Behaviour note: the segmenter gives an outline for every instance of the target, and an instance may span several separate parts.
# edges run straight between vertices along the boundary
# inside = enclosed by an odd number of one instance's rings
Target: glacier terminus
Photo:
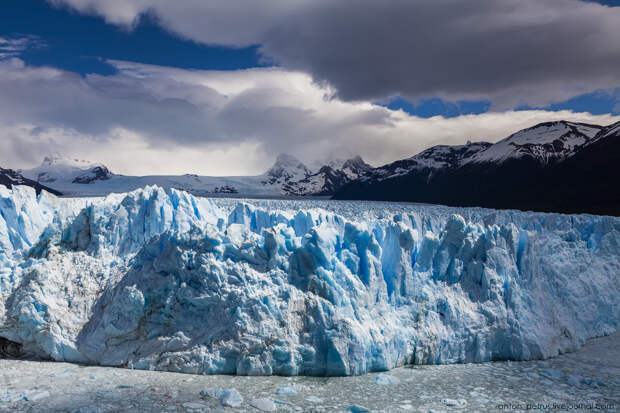
[[[15,185],[11,190],[0,186],[0,344],[15,354],[67,362],[202,374],[344,376],[389,370],[407,364],[438,364],[547,358],[578,349],[587,339],[617,332],[620,316],[620,219],[608,216],[552,214],[392,203],[339,201],[208,199],[154,186],[99,198],[59,198],[44,191],[37,195],[34,188]]]

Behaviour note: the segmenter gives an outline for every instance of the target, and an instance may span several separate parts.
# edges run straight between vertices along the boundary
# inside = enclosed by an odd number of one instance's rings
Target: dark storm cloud
[[[91,0],[54,0],[53,4],[67,4],[80,11],[102,15],[108,22],[129,26],[136,23],[142,14],[151,12],[168,31],[201,43],[240,46],[259,44],[265,57],[287,68],[309,72],[316,81],[325,81],[335,87],[340,97],[348,100],[383,99],[396,94],[414,99],[439,96],[449,99],[491,99],[496,109],[528,104],[537,105],[563,100],[593,90],[617,87],[620,81],[620,9],[577,0],[313,0],[267,0],[261,1],[231,0],[225,1],[187,0],[181,8],[176,3],[160,0],[109,0],[104,3]]]
[[[263,40],[262,51],[287,67],[312,73],[315,79],[329,81],[344,99],[378,99],[396,95],[418,98],[440,96],[452,99],[489,98],[504,106],[515,106],[523,103],[540,104],[563,99],[585,91],[618,86],[620,82],[620,9],[572,0],[450,0],[428,1],[396,0],[357,0],[359,1],[320,2],[270,29]]]

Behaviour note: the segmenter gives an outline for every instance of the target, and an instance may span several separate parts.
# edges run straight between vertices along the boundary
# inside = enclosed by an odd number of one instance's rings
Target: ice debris
[[[276,411],[277,407],[273,400],[269,398],[259,398],[251,400],[250,405],[255,408],[259,410],[269,412]]]
[[[225,389],[205,388],[199,393],[204,397],[208,397],[216,399],[224,406],[231,407],[236,407],[240,406],[243,402],[243,398],[239,392],[234,388],[229,389]]]
[[[463,407],[467,405],[467,401],[464,399],[458,399],[444,398],[446,399],[442,399],[439,401],[447,406],[454,407]]]
[[[291,396],[297,394],[299,390],[299,386],[289,385],[282,385],[276,389],[276,394],[281,395]]]
[[[218,398],[223,406],[232,407],[236,407],[240,406],[243,402],[243,398],[236,389],[227,389],[221,390]]]
[[[75,374],[76,373],[72,370],[65,370],[61,372],[59,372],[54,374],[54,376],[60,378],[69,377]]]
[[[204,409],[208,408],[208,406],[202,403],[194,402],[186,402],[182,404],[183,407],[187,409]]]
[[[50,393],[47,391],[28,391],[30,392],[26,392],[24,399],[28,401],[36,401],[50,397]]]
[[[350,405],[346,410],[352,413],[364,413],[369,412],[371,411],[367,408],[362,406],[356,405]]]
[[[375,383],[381,385],[390,385],[397,384],[401,381],[398,378],[387,374],[381,373],[374,378]]]
[[[0,393],[0,402],[5,403],[10,403],[22,400],[29,401],[38,401],[50,397],[50,393],[48,391],[30,390],[24,391],[8,391],[4,393]]]
[[[71,411],[71,413],[102,413],[115,410],[113,409],[115,408],[108,406],[95,405],[91,406],[85,406]]]

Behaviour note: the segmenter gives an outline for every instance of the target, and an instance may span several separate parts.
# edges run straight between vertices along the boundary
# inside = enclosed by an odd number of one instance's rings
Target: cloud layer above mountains
[[[371,163],[379,164],[412,155],[434,144],[456,144],[478,139],[497,140],[519,129],[543,121],[562,119],[607,124],[619,119],[612,116],[540,111],[504,111],[446,119],[441,117],[423,119],[366,102],[341,100],[333,87],[315,81],[307,73],[279,68],[267,68],[232,71],[206,71],[179,69],[111,60],[118,73],[110,76],[92,75],[84,77],[54,68],[26,66],[18,57],[0,60],[0,154],[0,165],[17,168],[35,166],[47,152],[59,152],[106,163],[116,172],[131,174],[176,173],[196,173],[216,175],[251,174],[263,172],[279,152],[292,153],[307,161],[333,156],[361,155]]]

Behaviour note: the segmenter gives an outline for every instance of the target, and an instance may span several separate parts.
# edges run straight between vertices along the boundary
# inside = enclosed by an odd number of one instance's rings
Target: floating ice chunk
[[[287,401],[285,401],[277,399],[273,399],[274,403],[289,406],[293,406],[293,404]]]
[[[400,383],[400,379],[396,377],[387,374],[381,373],[374,378],[375,383],[381,385],[392,385]]]
[[[64,370],[66,371],[55,373],[54,376],[57,377],[61,378],[65,377],[68,377],[73,375],[76,373],[72,370]]]
[[[467,401],[464,399],[458,399],[444,398],[446,399],[442,399],[439,401],[447,406],[454,407],[463,407],[467,405]]]
[[[74,410],[70,412],[73,413],[102,413],[111,410],[111,409],[106,408],[99,406],[85,406]]]
[[[205,388],[200,391],[200,395],[203,397],[218,398],[218,393],[219,389],[213,388]]]
[[[312,403],[322,403],[323,401],[324,400],[316,396],[309,396],[311,397],[307,397],[306,400]]]
[[[0,393],[0,402],[6,403],[10,403],[15,402],[20,400],[24,400],[24,393],[19,391],[9,391],[4,393]]]
[[[299,386],[289,385],[285,385],[278,387],[276,390],[276,394],[281,395],[291,396],[297,394],[299,390]]]
[[[229,407],[236,407],[240,406],[243,402],[243,398],[235,388],[230,389],[224,389],[219,392],[218,397],[222,405]]]
[[[227,389],[206,388],[200,391],[201,396],[213,398],[219,400],[222,405],[229,407],[236,407],[240,406],[243,402],[243,398],[235,388]]]
[[[37,401],[45,398],[50,397],[50,393],[46,391],[38,391],[34,390],[32,391],[27,391],[24,396],[24,399],[28,401]]]
[[[208,406],[202,403],[194,402],[186,402],[182,404],[183,407],[187,409],[204,409],[208,408]]]
[[[278,410],[277,409],[277,407],[273,400],[269,398],[256,398],[258,399],[253,399],[250,403],[250,405],[262,411],[270,412]]]
[[[362,406],[356,405],[350,405],[347,409],[347,411],[354,413],[364,413],[369,412],[371,411],[367,408]]]

